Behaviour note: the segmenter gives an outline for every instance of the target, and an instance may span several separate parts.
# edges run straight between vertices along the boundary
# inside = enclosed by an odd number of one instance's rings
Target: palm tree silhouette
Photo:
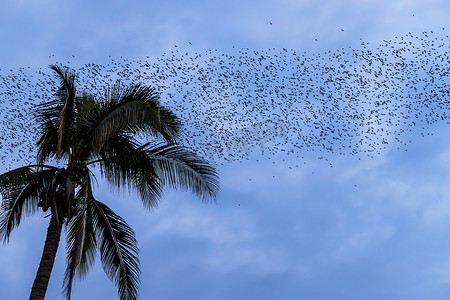
[[[75,87],[75,73],[61,66],[51,65],[51,69],[56,73],[60,81],[60,86],[51,101],[37,105],[33,118],[40,126],[36,164],[21,167],[0,175],[0,191],[3,197],[0,218],[0,238],[7,244],[12,229],[19,225],[23,216],[33,214],[41,209],[45,212],[50,209],[50,222],[41,260],[29,299],[44,299],[59,243],[63,225],[66,225],[67,265],[63,285],[63,293],[69,300],[74,276],[84,277],[94,262],[96,251],[100,251],[100,258],[106,274],[117,286],[120,299],[137,299],[140,270],[137,243],[133,231],[126,222],[105,204],[95,199],[93,192],[94,174],[91,167],[98,166],[102,177],[118,188],[136,189],[146,209],[154,207],[160,198],[163,187],[179,188],[193,192],[206,202],[215,200],[219,186],[217,171],[206,161],[194,153],[176,144],[181,128],[180,122],[171,110],[160,105],[158,94],[151,88],[138,84],[127,88],[117,85],[107,91],[100,99],[86,92],[78,93]]]

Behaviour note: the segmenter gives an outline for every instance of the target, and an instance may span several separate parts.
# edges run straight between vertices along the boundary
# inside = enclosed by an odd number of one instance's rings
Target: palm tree
[[[171,110],[160,105],[158,94],[151,88],[139,84],[126,88],[117,85],[99,99],[86,92],[78,93],[75,87],[75,72],[53,64],[50,68],[56,73],[60,81],[60,86],[53,99],[37,106],[33,117],[41,129],[38,139],[36,164],[18,168],[0,175],[0,191],[3,197],[0,218],[0,238],[7,244],[12,229],[19,225],[23,216],[50,209],[50,220],[41,260],[31,292],[30,299],[44,299],[64,223],[66,230],[67,265],[63,285],[63,293],[69,300],[75,275],[81,279],[85,276],[94,262],[96,251],[100,251],[100,258],[105,272],[118,288],[119,299],[137,299],[140,270],[137,243],[133,231],[126,222],[106,205],[95,198],[93,192],[93,167],[97,166],[102,177],[118,188],[129,188],[137,191],[145,207],[149,209],[155,206],[160,198],[162,189],[166,186],[192,191],[205,202],[215,200],[218,189],[218,178],[216,170],[202,158],[175,143],[180,133],[180,121]]]

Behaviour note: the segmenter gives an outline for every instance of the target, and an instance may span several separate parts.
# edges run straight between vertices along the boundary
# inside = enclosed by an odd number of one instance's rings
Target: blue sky
[[[135,229],[141,252],[141,278],[140,299],[345,299],[447,299],[450,291],[450,203],[448,199],[450,178],[450,145],[447,138],[450,130],[446,122],[438,122],[425,131],[418,125],[403,136],[403,140],[412,140],[406,146],[392,142],[375,157],[322,154],[328,161],[309,155],[303,160],[276,155],[270,160],[255,154],[243,163],[235,162],[220,166],[221,191],[216,204],[205,205],[188,193],[167,190],[159,207],[149,212],[144,210],[135,195],[110,191],[107,185],[101,184],[96,190],[97,199],[107,203]],[[110,56],[153,61],[176,48],[193,54],[216,48],[221,53],[232,53],[232,46],[257,50],[283,47],[311,55],[351,47],[361,47],[361,39],[375,47],[398,36],[447,29],[450,6],[446,1],[293,1],[66,1],[6,1],[0,2],[0,31],[1,75],[28,66],[35,70],[57,61],[78,67],[87,63],[107,64]],[[42,251],[48,220],[37,214],[25,220],[12,234],[10,244],[0,247],[0,289],[4,300],[28,298]],[[116,288],[106,277],[97,258],[95,266],[84,280],[76,282],[73,299],[117,299]],[[65,248],[61,243],[46,298],[59,300],[65,265]],[[443,51],[450,46],[448,39]]]

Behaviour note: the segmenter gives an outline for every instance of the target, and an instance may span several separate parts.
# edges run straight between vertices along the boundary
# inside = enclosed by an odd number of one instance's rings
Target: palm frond
[[[2,192],[7,189],[11,187],[19,185],[28,181],[29,177],[33,172],[32,168],[28,166],[24,166],[24,167],[17,168],[9,171],[0,175],[0,191]]]
[[[2,239],[4,243],[8,242],[11,231],[17,226],[19,225],[23,214],[29,215],[32,214],[38,210],[38,202],[40,193],[51,180],[56,170],[54,169],[50,169],[33,171],[31,167],[22,167],[0,175],[0,191],[2,195],[2,200],[0,218],[0,239]]]
[[[60,159],[65,156],[67,156],[67,153],[61,152],[58,153],[57,149],[58,145],[58,129],[48,115],[46,121],[41,123],[41,126],[40,136],[37,143],[38,150],[37,157],[37,163],[43,163],[51,158],[56,158]]]
[[[121,133],[128,133],[133,134],[144,133],[152,135],[157,137],[161,136],[169,142],[173,142],[177,135],[180,127],[179,121],[176,116],[167,109],[160,106],[158,94],[151,88],[139,85],[135,85],[123,91],[119,90],[110,93],[109,99],[97,102],[97,107],[91,111],[88,117],[84,119],[85,124],[84,127],[90,129],[85,138],[90,141],[90,148],[95,152],[99,151],[109,138],[113,137]]]
[[[85,276],[95,261],[95,256],[97,244],[95,235],[93,215],[93,207],[92,202],[95,200],[92,194],[91,180],[87,169],[84,174],[81,187],[78,191],[76,197],[76,203],[77,203],[75,216],[69,221],[67,228],[66,240],[67,258],[67,266],[64,278],[63,287],[63,292],[66,298],[70,300],[73,281],[76,273],[80,279]]]
[[[0,193],[6,191],[12,187],[16,187],[28,183],[30,179],[33,179],[34,174],[38,171],[44,169],[49,169],[55,171],[59,170],[59,168],[49,165],[40,164],[36,165],[30,165],[17,168],[4,173],[0,175]]]
[[[68,124],[70,118],[70,114],[74,114],[71,111],[70,102],[70,98],[67,98],[65,103],[59,114],[58,123],[59,127],[58,128],[58,134],[57,153],[59,154],[63,148],[65,140],[66,134],[66,128]]]
[[[103,267],[107,275],[117,285],[120,299],[136,299],[138,294],[138,288],[140,283],[139,278],[140,274],[137,242],[134,235],[134,232],[125,221],[104,204],[95,200],[93,202],[93,214],[95,221],[95,227],[100,248],[100,254]]]
[[[101,159],[99,161],[101,174],[113,185],[119,188],[125,187],[132,190],[136,190],[140,196],[144,206],[148,209],[156,206],[161,196],[161,188],[153,163],[145,151],[139,148],[133,140],[126,136],[119,136],[108,140],[108,141],[98,155]]]
[[[40,125],[41,131],[38,144],[40,152],[39,157],[44,160],[52,155],[54,155],[60,158],[65,155],[60,152],[68,152],[73,139],[77,138],[75,121],[77,101],[75,85],[75,76],[74,72],[56,65],[51,65],[50,68],[55,71],[60,80],[60,86],[53,99],[49,101],[36,105],[33,116],[35,121]],[[57,146],[50,151],[51,146]],[[46,152],[47,156],[42,154]]]
[[[57,74],[60,80],[60,86],[58,91],[64,94],[64,96],[73,99],[75,98],[76,91],[75,86],[75,76],[74,72],[57,65],[50,65],[49,67]]]
[[[174,188],[180,188],[187,191],[190,191],[202,198],[203,202],[214,201],[219,189],[219,184],[217,171],[204,159],[192,152],[182,147],[175,145],[154,145],[150,144],[146,151],[152,161],[159,179],[161,180],[162,184]]]
[[[67,138],[72,138],[75,136],[73,130],[75,127],[74,120],[75,122],[75,101],[76,97],[75,80],[75,74],[71,71],[62,68],[56,65],[51,65],[50,68],[56,72],[60,79],[60,87],[58,91],[61,97],[65,97],[63,105],[59,110],[57,121],[58,129],[58,136],[57,153],[60,153],[64,146],[68,152],[68,143]]]
[[[86,92],[83,92],[78,98],[77,117],[77,121],[79,121],[77,125],[78,130],[77,131],[78,133],[82,135],[86,135],[88,133],[81,130],[86,130],[90,128],[83,128],[81,127],[86,121],[93,110],[98,109],[98,104],[95,98],[95,96]]]
[[[75,78],[74,72],[55,65],[51,65],[50,68],[55,71],[57,75],[60,80],[60,85],[57,91],[50,100],[36,105],[34,112],[34,116],[35,120],[40,121],[46,121],[47,117],[49,117],[56,123],[60,115],[60,113],[65,104],[66,104],[67,98],[72,99],[72,101],[76,99],[76,91],[74,82]]]
[[[179,138],[182,125],[180,119],[174,114],[172,110],[162,106],[159,106],[159,113],[161,128],[160,132],[166,142],[173,143]]]

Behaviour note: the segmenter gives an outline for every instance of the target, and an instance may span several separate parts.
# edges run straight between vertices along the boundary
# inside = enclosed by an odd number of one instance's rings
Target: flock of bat
[[[392,144],[409,144],[407,131],[419,131],[423,135],[429,134],[430,126],[439,121],[448,123],[450,60],[450,39],[443,28],[440,32],[423,32],[417,35],[409,34],[389,40],[373,47],[361,40],[361,46],[354,48],[343,48],[320,53],[306,53],[284,48],[272,48],[261,50],[234,47],[225,53],[215,50],[209,50],[202,53],[188,53],[177,47],[154,60],[111,59],[104,65],[90,63],[76,69],[78,90],[84,90],[100,96],[118,80],[124,85],[140,82],[158,89],[162,104],[171,108],[183,120],[184,128],[180,143],[218,164],[249,159],[254,154],[270,158],[279,155],[289,155],[299,161],[308,154],[320,159],[332,155],[376,155]],[[0,70],[0,161],[10,165],[16,162],[32,162],[35,155],[36,128],[30,117],[34,105],[50,98],[59,84],[49,68],[38,69],[20,68],[16,70]]]

